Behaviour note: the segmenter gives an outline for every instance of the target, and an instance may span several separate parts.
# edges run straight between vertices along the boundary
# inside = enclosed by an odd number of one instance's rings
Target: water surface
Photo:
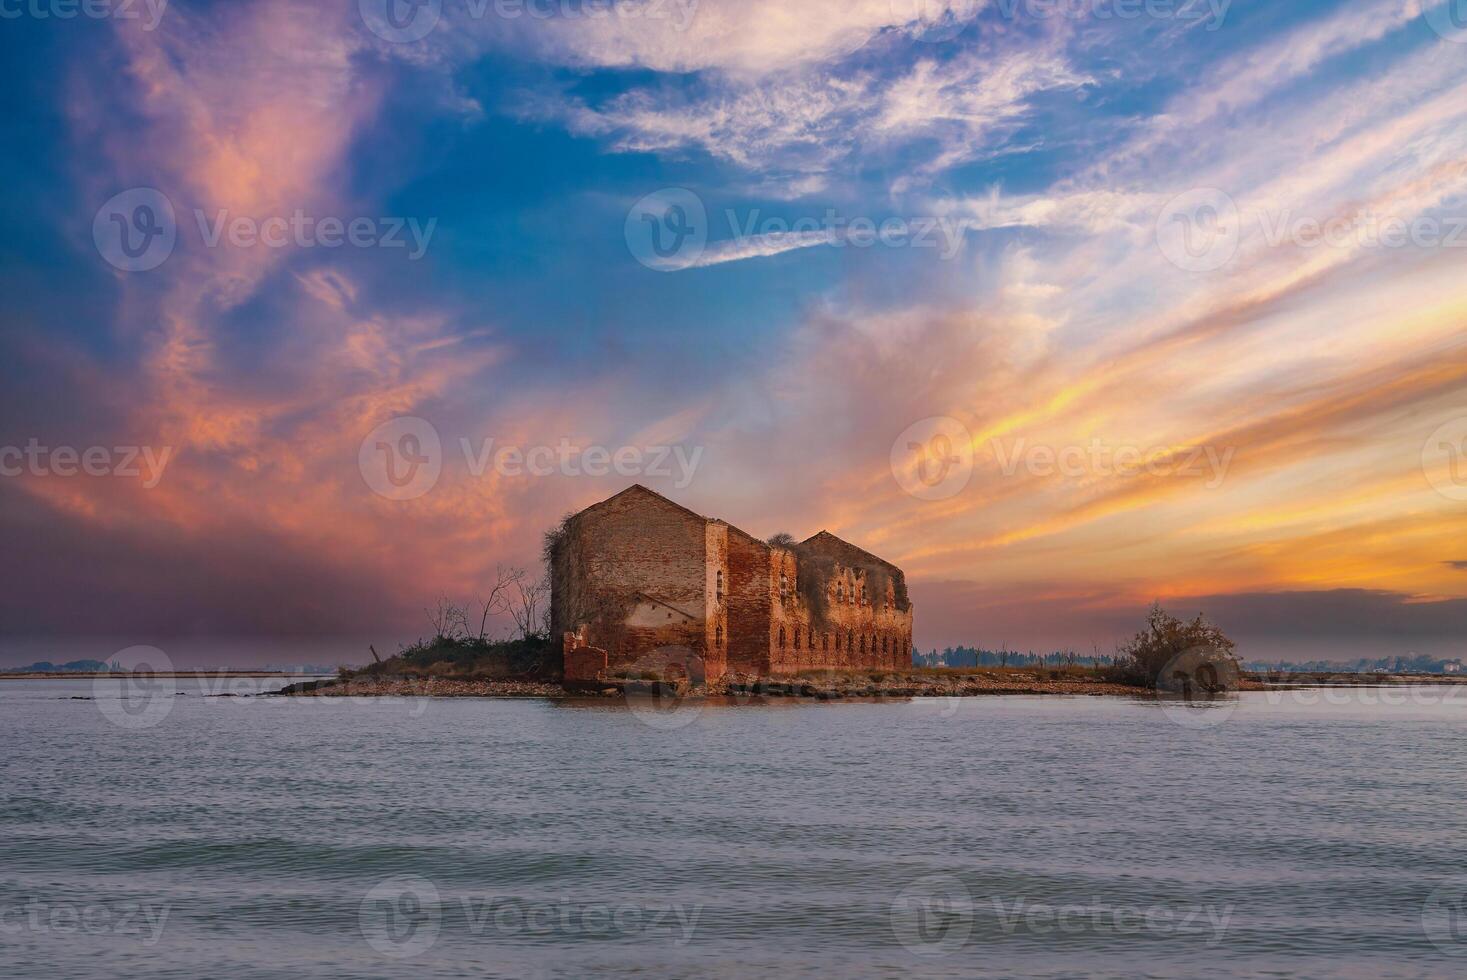
[[[89,681],[0,682],[0,975],[23,977],[584,977],[900,976],[1460,976],[1467,967],[1467,929],[1457,927],[1467,825],[1467,695],[1429,688],[1411,697],[1247,695],[1226,707],[1179,712],[1149,701],[1093,698],[990,698],[955,702],[717,705],[668,717],[607,702],[516,700],[347,701],[205,698],[195,684],[133,716],[93,699]]]

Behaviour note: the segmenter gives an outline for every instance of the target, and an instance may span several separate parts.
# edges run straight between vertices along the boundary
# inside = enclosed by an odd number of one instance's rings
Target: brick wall
[[[771,591],[774,613],[771,623],[771,673],[791,673],[807,669],[887,669],[910,666],[910,647],[905,645],[911,632],[912,611],[896,609],[896,575],[883,584],[884,592],[878,595],[865,570],[837,563],[830,578],[824,620],[820,623],[798,590],[799,555],[779,548],[771,563]]]
[[[606,649],[610,668],[634,663],[641,657],[663,647],[686,647],[701,657],[706,656],[705,519],[643,488],[635,487],[579,513],[572,521],[575,559],[561,564],[552,572],[552,624],[559,632],[573,631],[589,618],[589,645]],[[574,596],[586,597],[575,607]]]
[[[722,521],[706,519],[642,487],[634,487],[576,515],[571,522],[575,547],[559,553],[575,559],[555,562],[552,577],[552,621],[556,634],[580,631],[581,645],[604,649],[611,670],[676,660],[698,663],[711,681],[727,672],[767,675],[810,669],[892,668],[910,665],[911,608],[898,608],[898,596],[905,594],[901,570],[824,532],[792,549],[771,546]],[[798,589],[801,555],[813,556],[830,569],[825,617],[815,616]]]
[[[728,626],[728,648],[727,663],[729,672],[764,675],[770,672],[770,646],[768,641],[771,606],[769,588],[769,546],[737,529],[730,528],[728,536],[728,594],[726,598]]]

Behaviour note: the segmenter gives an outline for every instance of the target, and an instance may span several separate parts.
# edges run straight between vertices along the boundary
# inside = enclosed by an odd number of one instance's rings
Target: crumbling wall
[[[701,657],[705,652],[705,519],[639,486],[567,518],[547,539],[546,555],[551,577],[551,613],[553,636],[587,627],[587,645],[606,650],[609,669],[634,662],[643,655],[662,647],[689,647]]]
[[[731,528],[728,537],[728,585],[726,604],[728,644],[727,651],[727,668],[730,673],[765,675],[769,673],[771,648],[769,640],[771,607],[770,582],[770,548],[764,542]]]
[[[853,567],[827,554],[812,554],[798,546],[785,552],[772,566],[771,673],[778,674],[813,669],[889,669],[910,666],[911,607],[899,608],[898,584],[902,573],[882,563],[877,571],[869,561]],[[799,583],[795,588],[783,587],[786,581]]]
[[[722,521],[706,519],[642,487],[634,487],[569,518],[547,537],[546,557],[551,570],[553,635],[577,633],[576,647],[605,650],[607,670],[634,669],[668,660],[666,651],[677,650],[679,663],[694,663],[711,680],[728,672],[764,676],[810,669],[872,669],[910,666],[912,613],[901,569],[825,532],[798,544],[787,537],[765,543]]]

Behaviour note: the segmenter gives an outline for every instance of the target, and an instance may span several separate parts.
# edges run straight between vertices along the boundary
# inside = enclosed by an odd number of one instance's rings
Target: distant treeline
[[[22,667],[0,668],[0,673],[92,673],[114,671],[122,671],[122,667],[116,662],[110,664],[95,660],[80,660],[61,664],[43,661]],[[262,666],[242,666],[238,667],[218,666],[199,668],[205,670],[294,674],[314,674],[327,675],[337,673],[336,665],[268,665]]]
[[[1302,662],[1252,660],[1243,663],[1244,670],[1260,672],[1316,673],[1467,674],[1467,666],[1459,659],[1446,659],[1422,655],[1408,655],[1373,659],[1365,658],[1347,662],[1318,660]],[[1058,651],[1045,654],[965,647],[950,647],[940,651],[914,652],[915,666],[968,668],[996,666],[1020,667],[1095,666],[1112,666],[1116,657],[1105,655],[1082,655],[1072,651]]]
[[[949,647],[940,652],[935,649],[928,653],[914,652],[914,664],[923,667],[952,667],[956,668],[999,667],[1111,666],[1115,661],[1114,656],[1094,655],[1081,655],[1074,651],[1058,651],[1045,654],[1002,650],[996,651],[978,648],[962,647]]]
[[[1319,660],[1304,662],[1277,661],[1271,662],[1258,660],[1245,662],[1245,669],[1258,672],[1311,673],[1339,673],[1440,674],[1467,673],[1461,659],[1445,659],[1422,655],[1374,658],[1362,658],[1352,661],[1327,661]]]
[[[40,673],[63,672],[75,673],[108,671],[109,667],[106,663],[94,660],[79,660],[59,665],[48,661],[42,661],[24,667],[12,668],[0,668],[0,672],[7,673]]]

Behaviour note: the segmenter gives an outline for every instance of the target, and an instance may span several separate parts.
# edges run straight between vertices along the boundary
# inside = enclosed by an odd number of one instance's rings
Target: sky
[[[590,0],[0,0],[0,290],[0,663],[156,644],[182,662],[359,659],[427,632],[426,606],[484,595],[499,565],[538,567],[542,533],[562,516],[638,482],[760,536],[828,530],[903,566],[911,585],[917,645],[1112,652],[1153,601],[1218,620],[1251,659],[1467,653],[1467,8],[1434,0]]]

